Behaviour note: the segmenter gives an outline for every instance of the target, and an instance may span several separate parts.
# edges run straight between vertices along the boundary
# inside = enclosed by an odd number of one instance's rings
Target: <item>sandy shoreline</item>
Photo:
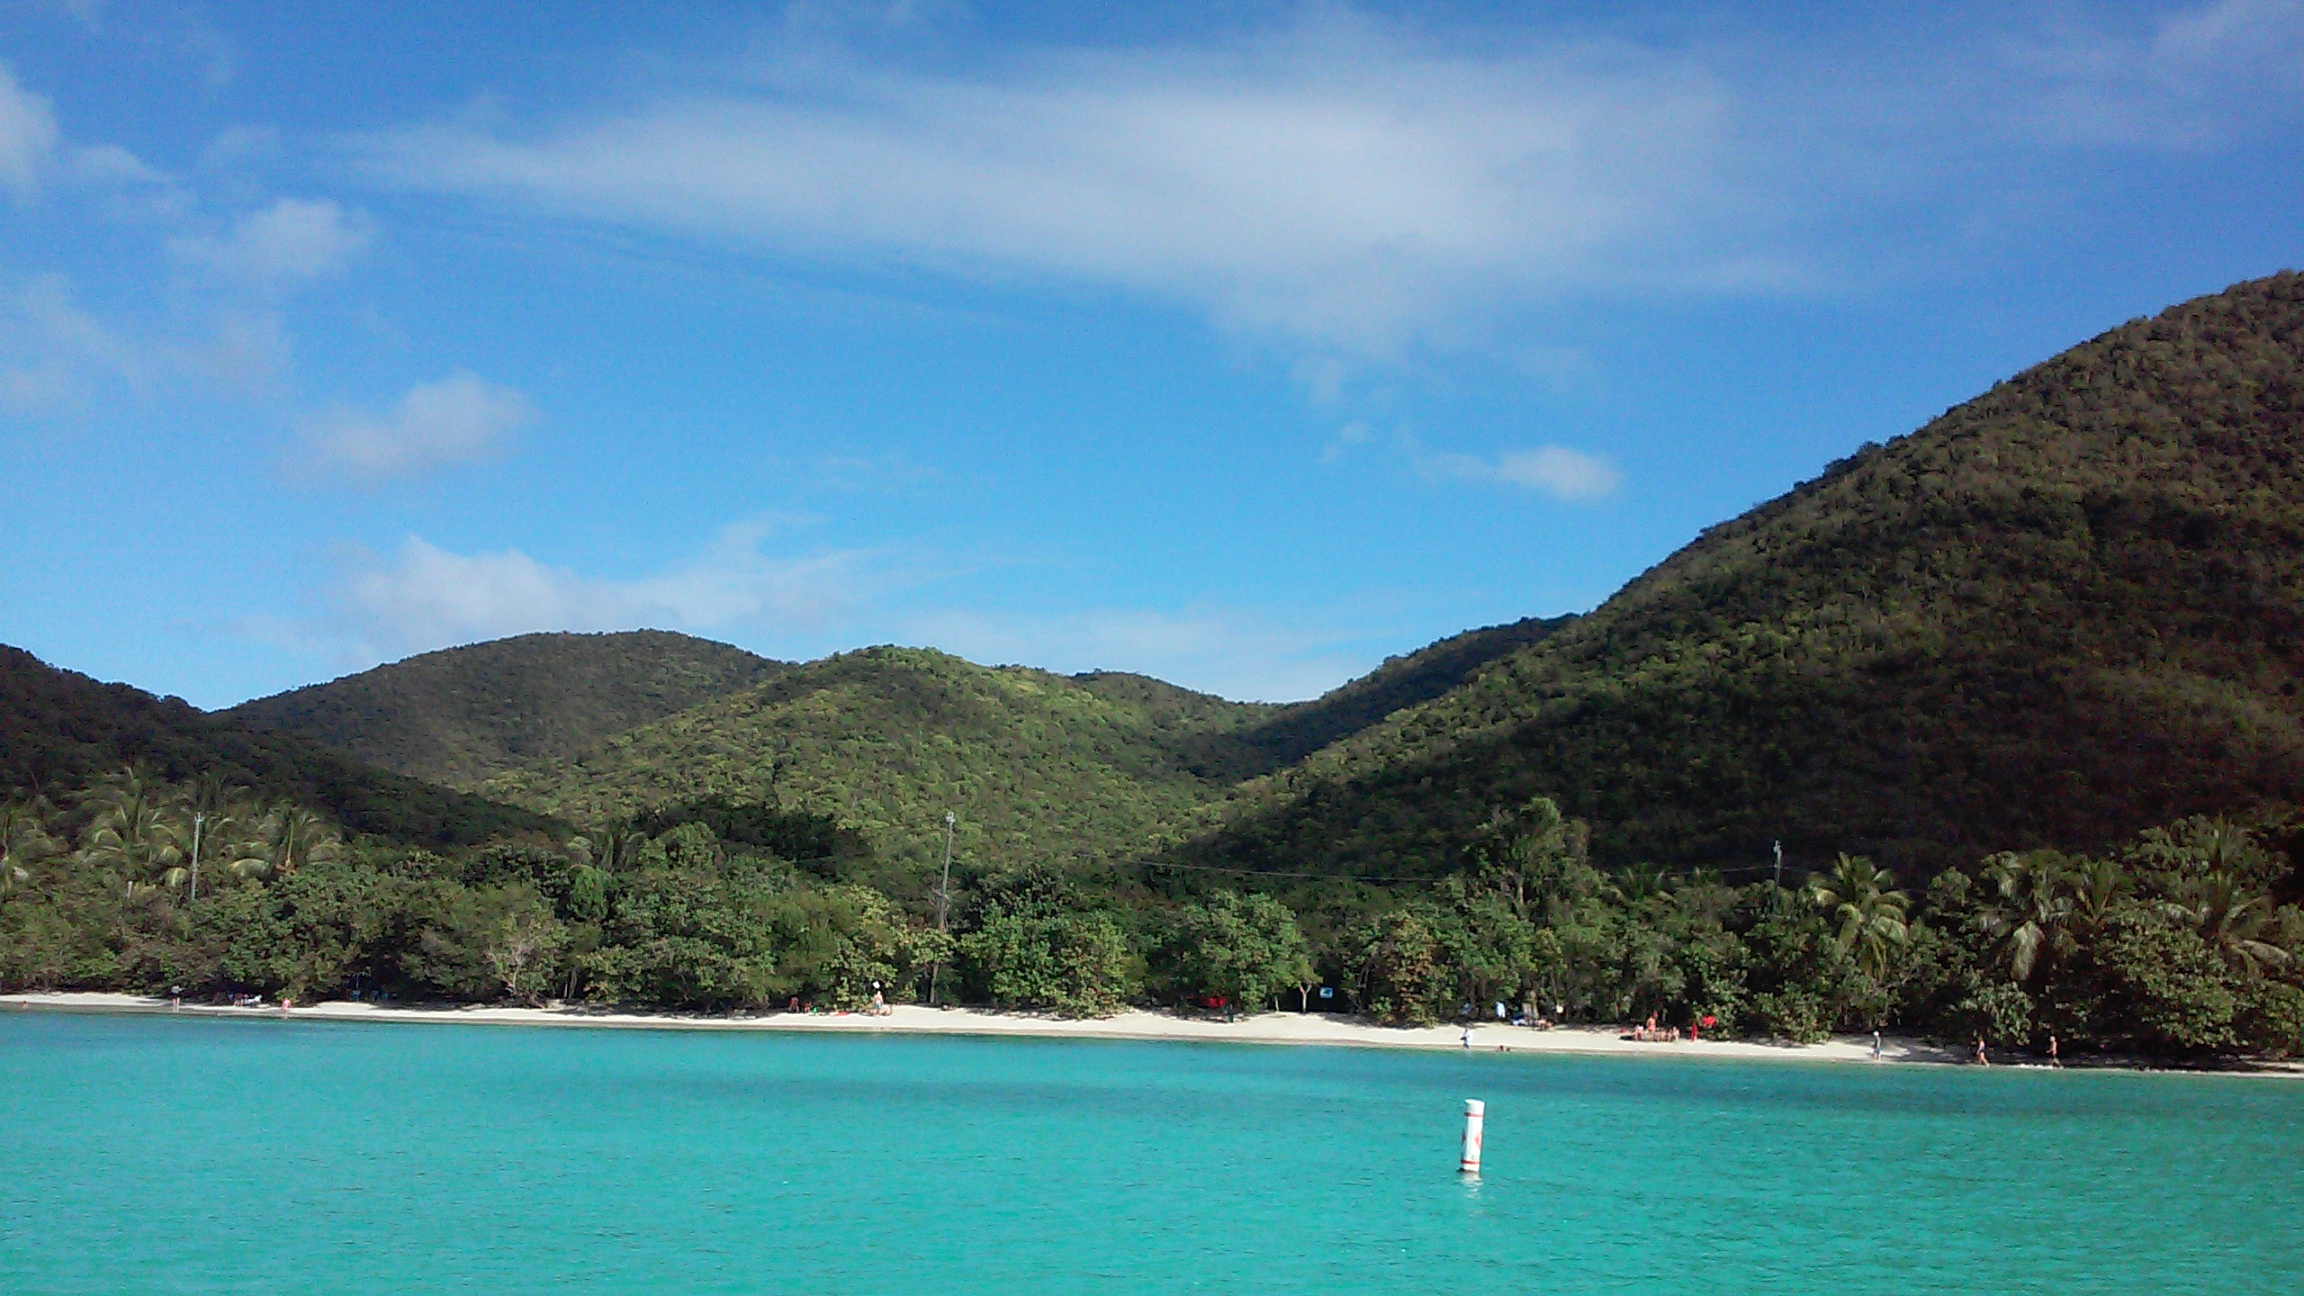
[[[1109,1019],[1068,1019],[976,1009],[897,1005],[881,1018],[855,1013],[711,1014],[637,1011],[585,1005],[533,1007],[472,1005],[406,1006],[332,1000],[290,1010],[198,1004],[172,1005],[166,999],[118,993],[56,992],[0,995],[0,1010],[198,1016],[222,1018],[612,1029],[917,1034],[1237,1043],[1462,1051],[1461,1026],[1387,1027],[1332,1014],[1265,1013],[1231,1022],[1132,1009]],[[1542,1031],[1491,1024],[1474,1026],[1472,1051],[1872,1064],[1869,1036],[1837,1036],[1825,1043],[1805,1045],[1732,1040],[1653,1043],[1627,1039],[1619,1028],[1571,1027]],[[1957,1065],[1967,1063],[1967,1052],[1890,1035],[1882,1042],[1882,1063]],[[2200,1073],[2304,1078],[2304,1063],[2255,1063]],[[2133,1061],[2090,1061],[2070,1069],[2184,1070]],[[2038,1059],[2011,1056],[1996,1065],[2044,1070]]]
[[[1330,1014],[1267,1013],[1230,1022],[1134,1010],[1106,1019],[1075,1020],[965,1008],[935,1009],[913,1005],[894,1005],[887,1015],[792,1013],[737,1015],[654,1013],[584,1006],[546,1007],[455,1005],[416,1007],[336,1000],[282,1010],[189,1004],[176,1008],[164,999],[125,994],[62,992],[0,995],[6,1009],[304,1020],[628,1029],[783,1031],[876,1034],[926,1034],[1313,1045],[1462,1051],[1461,1026],[1387,1027]],[[1842,1037],[1817,1045],[1781,1045],[1744,1041],[1645,1043],[1624,1039],[1616,1029],[1568,1028],[1546,1031],[1483,1024],[1472,1029],[1474,1051],[1768,1059],[1784,1061],[1870,1062],[1870,1037]],[[1941,1063],[1961,1060],[1953,1052],[1907,1039],[1884,1040],[1882,1061]]]

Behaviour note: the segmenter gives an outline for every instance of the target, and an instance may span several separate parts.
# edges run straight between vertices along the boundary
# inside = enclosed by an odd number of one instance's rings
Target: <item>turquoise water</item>
[[[2304,1292],[2304,1083],[2251,1079],[1119,1043],[398,1026],[13,1014],[0,1020],[0,1084],[8,1130],[0,1155],[0,1292],[1443,1292]],[[1462,1097],[1488,1101],[1486,1173],[1475,1185],[1454,1171]]]

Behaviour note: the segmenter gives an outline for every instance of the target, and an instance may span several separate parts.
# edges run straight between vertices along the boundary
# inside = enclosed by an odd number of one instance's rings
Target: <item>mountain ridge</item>
[[[1262,719],[1270,705],[1232,702],[1139,677],[1104,673],[1075,678],[1020,666],[984,667],[934,650],[885,646],[856,650],[807,663],[749,689],[621,734],[585,753],[512,770],[481,785],[492,796],[586,823],[607,821],[691,797],[714,795],[825,810],[862,832],[884,858],[922,866],[941,849],[946,811],[959,816],[958,850],[980,865],[1110,863],[1131,854],[1136,843],[1156,840],[1191,807],[1222,792],[1190,772],[1187,748],[1196,738]]]
[[[1245,789],[1182,857],[1247,864],[1450,867],[1484,815],[1542,793],[1589,820],[1602,858],[1688,866],[1765,860],[1776,839],[1810,862],[1858,849],[1917,871],[2008,846],[2095,844],[2180,815],[2304,800],[2304,733],[2296,709],[2304,596],[2304,280],[2284,272],[2118,327],[2019,374],[1888,445],[1866,447],[1778,498],[1711,528],[1562,632],[1514,651],[1457,690],[1403,711]]]

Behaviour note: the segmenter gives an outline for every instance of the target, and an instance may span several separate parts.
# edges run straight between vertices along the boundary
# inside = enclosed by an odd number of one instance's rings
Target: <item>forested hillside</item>
[[[1073,678],[1020,667],[987,668],[930,650],[873,647],[796,667],[754,688],[625,733],[575,758],[543,762],[483,783],[485,793],[589,825],[691,797],[714,795],[822,810],[853,826],[884,859],[921,867],[941,853],[946,812],[958,815],[958,850],[980,867],[1105,862],[1146,854],[1165,844],[1194,808],[1222,794],[1224,788],[1193,773],[1195,756],[1211,738],[1241,732],[1276,713],[1275,707],[1230,702],[1137,676],[1108,673]]]
[[[179,699],[162,699],[123,684],[103,684],[83,675],[52,668],[24,650],[0,645],[0,789],[70,789],[140,762],[162,779],[180,780],[208,774],[261,795],[324,809],[347,828],[401,842],[441,846],[469,844],[520,832],[565,833],[565,829],[545,817],[362,764],[289,735],[254,732],[227,718],[202,713]]]
[[[761,682],[787,667],[729,645],[660,630],[604,634],[531,634],[428,653],[326,683],[251,701],[224,713],[255,728],[283,731],[400,773],[467,790],[494,774],[528,762],[576,754],[610,736]]]
[[[1864,850],[1912,875],[2005,847],[2095,847],[2179,816],[2304,801],[2304,737],[2297,694],[2304,630],[2304,279],[2284,273],[2130,323],[2028,371],[1887,446],[1866,448],[1795,491],[1707,532],[1584,618],[1496,663],[1465,685],[1257,783],[1227,808],[1228,821],[1179,858],[1355,872],[1447,871],[1484,816],[1542,793],[1589,822],[1598,859],[1728,867],[1765,861],[1776,839],[1797,862]]]

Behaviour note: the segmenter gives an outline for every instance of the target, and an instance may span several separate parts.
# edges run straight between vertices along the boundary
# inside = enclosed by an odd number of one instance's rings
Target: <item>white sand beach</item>
[[[1462,1026],[1388,1027],[1341,1015],[1273,1012],[1228,1021],[1135,1009],[1104,1019],[1074,1019],[976,1009],[895,1005],[883,1016],[837,1012],[769,1012],[754,1014],[651,1012],[583,1005],[531,1007],[500,1005],[384,1005],[355,1001],[329,1001],[283,1009],[186,1003],[180,1006],[161,998],[116,993],[48,992],[0,994],[0,1012],[40,1011],[198,1016],[223,1018],[617,1029],[731,1031],[804,1031],[864,1034],[938,1034],[1447,1050],[1464,1050]],[[1629,1038],[1624,1028],[1568,1027],[1542,1031],[1487,1023],[1473,1026],[1471,1051],[1820,1062],[1873,1065],[1870,1036],[1845,1035],[1810,1045],[1743,1040],[1646,1042]],[[1879,1063],[1966,1065],[1968,1051],[1891,1035],[1883,1038]],[[2304,1078],[2304,1062],[2293,1060],[2214,1069],[2215,1074]],[[2091,1059],[2071,1069],[2180,1070],[2134,1059]],[[1995,1056],[1995,1066],[2045,1070],[2041,1060],[2019,1055]]]
[[[1339,1015],[1275,1012],[1231,1021],[1133,1010],[1105,1019],[1071,1019],[973,1009],[896,1005],[884,1017],[855,1013],[686,1014],[655,1013],[584,1006],[412,1006],[334,1000],[282,1009],[183,1004],[129,994],[61,992],[0,995],[5,1010],[172,1014],[237,1018],[595,1028],[946,1034],[1463,1050],[1462,1026],[1386,1027]],[[1870,1037],[1847,1036],[1812,1045],[1707,1040],[1654,1043],[1629,1040],[1620,1029],[1570,1027],[1544,1031],[1493,1024],[1473,1026],[1471,1048],[1482,1052],[1569,1053],[1870,1063]],[[1944,1063],[1964,1060],[1958,1052],[1891,1036],[1883,1042],[1882,1061]]]

